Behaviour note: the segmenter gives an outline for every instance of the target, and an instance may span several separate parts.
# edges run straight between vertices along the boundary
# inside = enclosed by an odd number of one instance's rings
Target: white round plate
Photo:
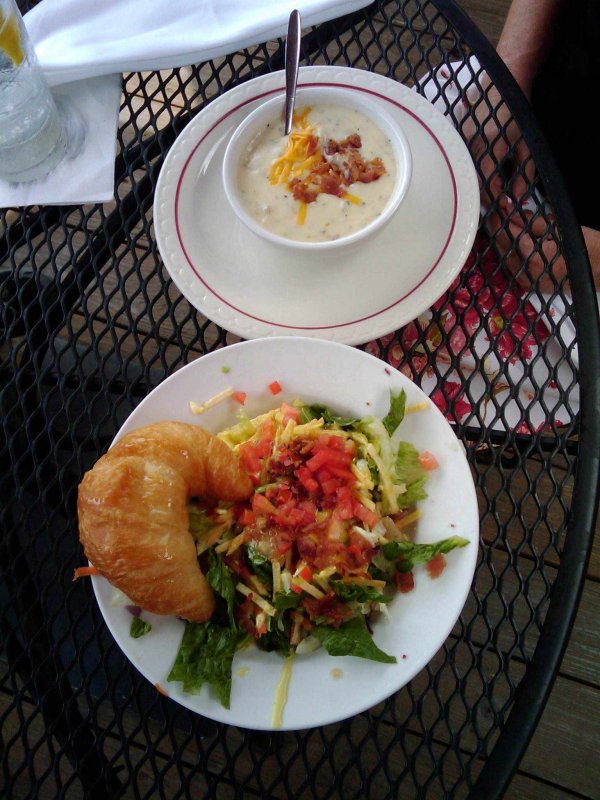
[[[450,285],[467,259],[477,230],[480,204],[478,183],[472,160],[459,134],[438,110],[415,92],[390,79],[362,70],[334,67],[307,67],[300,69],[299,86],[328,85],[350,86],[377,98],[402,127],[408,139],[413,157],[413,177],[405,200],[386,228],[351,252],[318,256],[289,252],[254,235],[236,218],[223,192],[221,169],[225,147],[240,121],[261,102],[283,91],[284,75],[280,72],[253,79],[216,98],[190,122],[171,148],[160,173],[154,200],[154,222],[158,246],[167,270],[180,290],[199,311],[221,326],[244,338],[283,335],[315,337],[356,345],[398,329],[431,306]]]
[[[409,414],[401,425],[402,438],[434,453],[441,466],[431,474],[417,532],[417,541],[433,541],[456,533],[469,539],[470,545],[448,554],[446,570],[434,581],[423,568],[415,572],[415,590],[395,597],[390,606],[390,619],[381,618],[375,623],[374,638],[379,647],[397,657],[397,664],[383,664],[352,657],[331,657],[323,649],[295,658],[281,729],[302,729],[338,721],[370,708],[398,690],[426,665],[447,638],[462,609],[472,581],[478,549],[479,518],[474,485],[462,446],[441,413],[409,379],[373,356],[343,345],[309,338],[283,337],[243,342],[212,353],[184,367],[162,383],[135,409],[115,438],[148,423],[171,419],[200,424],[214,433],[236,422],[240,406],[229,399],[199,417],[191,414],[188,401],[202,402],[228,386],[249,393],[244,411],[252,416],[294,399],[324,403],[346,416],[386,415],[390,390],[406,389],[408,404],[427,401],[427,410]],[[275,653],[266,653],[254,646],[239,651],[234,658],[231,709],[224,709],[209,686],[203,686],[200,695],[183,694],[181,684],[166,682],[182,636],[184,623],[174,618],[142,614],[152,625],[151,632],[136,640],[129,636],[131,617],[127,609],[110,604],[115,590],[102,578],[92,578],[100,609],[108,626],[123,652],[150,682],[160,685],[175,701],[207,717],[238,726],[256,729],[270,729],[275,692],[285,660]],[[283,392],[273,398],[267,387],[274,379],[280,382]]]

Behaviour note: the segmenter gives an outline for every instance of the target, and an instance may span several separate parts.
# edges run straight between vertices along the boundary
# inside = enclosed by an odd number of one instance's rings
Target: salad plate
[[[480,203],[478,183],[471,156],[455,128],[427,100],[398,82],[364,70],[336,67],[301,67],[298,87],[329,86],[349,87],[379,101],[389,117],[397,119],[408,139],[412,157],[412,179],[404,201],[389,223],[377,235],[343,255],[292,253],[255,235],[235,215],[226,198],[221,175],[224,150],[240,122],[261,103],[284,91],[284,73],[274,73],[248,81],[215,99],[191,121],[173,145],[162,168],[155,193],[154,217],[157,242],[164,264],[178,288],[195,307],[214,322],[244,338],[285,335],[321,338],[353,345],[369,341],[404,325],[431,306],[447,289],[465,263],[478,228]]]
[[[401,438],[434,455],[440,466],[429,474],[426,499],[421,501],[415,541],[425,544],[455,535],[467,538],[469,544],[448,555],[446,568],[434,581],[423,567],[415,568],[415,589],[395,596],[384,614],[372,624],[375,645],[396,658],[396,663],[381,663],[351,656],[332,657],[323,648],[294,658],[280,729],[301,729],[335,722],[374,706],[401,688],[427,664],[449,635],[462,609],[472,582],[479,544],[479,518],[474,486],[463,448],[440,411],[407,377],[366,353],[341,344],[303,337],[276,337],[242,342],[203,356],[172,375],[149,394],[132,413],[114,440],[144,425],[169,419],[198,424],[215,433],[236,424],[241,406],[230,397],[195,417],[189,403],[201,403],[230,388],[247,394],[243,411],[249,418],[293,400],[326,405],[338,414],[354,417],[386,416],[391,394],[405,389],[408,405],[418,408],[401,422]],[[205,684],[197,695],[183,693],[181,683],[167,680],[181,641],[185,624],[179,619],[142,612],[143,619],[151,624],[151,631],[138,639],[130,637],[131,612],[116,602],[116,590],[103,578],[95,575],[92,580],[100,610],[115,640],[136,668],[154,685],[181,705],[212,719],[252,729],[273,729],[274,701],[286,660],[276,653],[263,651],[253,644],[238,651],[233,660],[230,708],[223,707],[211,686]],[[268,387],[276,380],[282,389],[276,398]]]

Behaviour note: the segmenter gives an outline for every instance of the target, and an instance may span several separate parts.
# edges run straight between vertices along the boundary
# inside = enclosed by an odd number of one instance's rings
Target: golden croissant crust
[[[233,452],[218,438],[196,425],[167,421],[146,426],[124,436],[85,475],[79,487],[78,508],[80,538],[86,555],[96,569],[140,607],[157,614],[174,615],[196,622],[204,621],[212,615],[215,605],[212,591],[198,564],[194,540],[189,531],[187,503],[191,496],[209,497],[229,501],[243,500],[252,494],[252,483]]]

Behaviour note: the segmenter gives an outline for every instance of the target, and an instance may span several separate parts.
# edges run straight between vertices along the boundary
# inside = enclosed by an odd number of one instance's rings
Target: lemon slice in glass
[[[5,18],[0,11],[0,50],[3,50],[16,66],[19,66],[24,59],[24,54],[21,43],[20,34],[17,18],[13,15],[7,18]]]

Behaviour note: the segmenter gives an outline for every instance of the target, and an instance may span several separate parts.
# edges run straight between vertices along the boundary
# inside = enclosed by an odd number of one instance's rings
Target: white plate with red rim
[[[165,265],[178,288],[195,307],[214,322],[244,338],[285,335],[323,338],[348,344],[363,343],[400,328],[431,306],[448,288],[466,261],[477,231],[480,207],[478,181],[470,154],[455,128],[427,100],[398,82],[367,71],[340,67],[301,67],[298,86],[337,85],[374,96],[401,125],[410,143],[414,171],[406,198],[386,228],[349,253],[317,256],[289,252],[254,235],[235,215],[224,194],[221,171],[224,149],[240,121],[263,101],[283,91],[285,77],[279,72],[253,79],[216,98],[191,121],[172,146],[162,168],[155,193],[154,222],[158,246]]]
[[[197,417],[190,412],[189,401],[200,403],[229,387],[248,393],[244,411],[252,416],[295,399],[323,403],[341,414],[351,416],[386,415],[390,391],[406,390],[408,405],[426,403],[426,409],[407,415],[401,427],[401,438],[435,454],[441,466],[431,473],[416,536],[417,541],[429,542],[457,534],[469,539],[469,545],[446,556],[447,565],[440,577],[433,581],[424,569],[415,570],[415,590],[395,597],[390,606],[390,616],[374,622],[375,644],[398,659],[396,664],[383,664],[352,657],[330,657],[324,649],[295,658],[281,730],[296,730],[335,722],[372,707],[400,689],[425,666],[448,637],[464,605],[473,577],[479,542],[479,518],[474,485],[463,447],[438,409],[406,376],[360,350],[321,340],[296,337],[276,337],[243,342],[211,353],[184,367],[158,386],[132,413],[115,439],[141,426],[169,418],[201,425],[214,433],[236,422],[240,406],[230,398]],[[126,608],[112,604],[115,592],[104,578],[91,578],[102,615],[120,647],[133,664],[153,684],[158,684],[174,701],[209,718],[247,728],[271,730],[275,693],[285,661],[278,654],[264,652],[254,645],[239,651],[233,659],[231,705],[226,710],[208,685],[198,695],[183,694],[180,683],[167,681],[183,632],[184,622],[143,612],[143,618],[153,624],[150,632],[137,640],[130,636],[131,615]],[[274,398],[267,386],[277,379],[283,391]]]

